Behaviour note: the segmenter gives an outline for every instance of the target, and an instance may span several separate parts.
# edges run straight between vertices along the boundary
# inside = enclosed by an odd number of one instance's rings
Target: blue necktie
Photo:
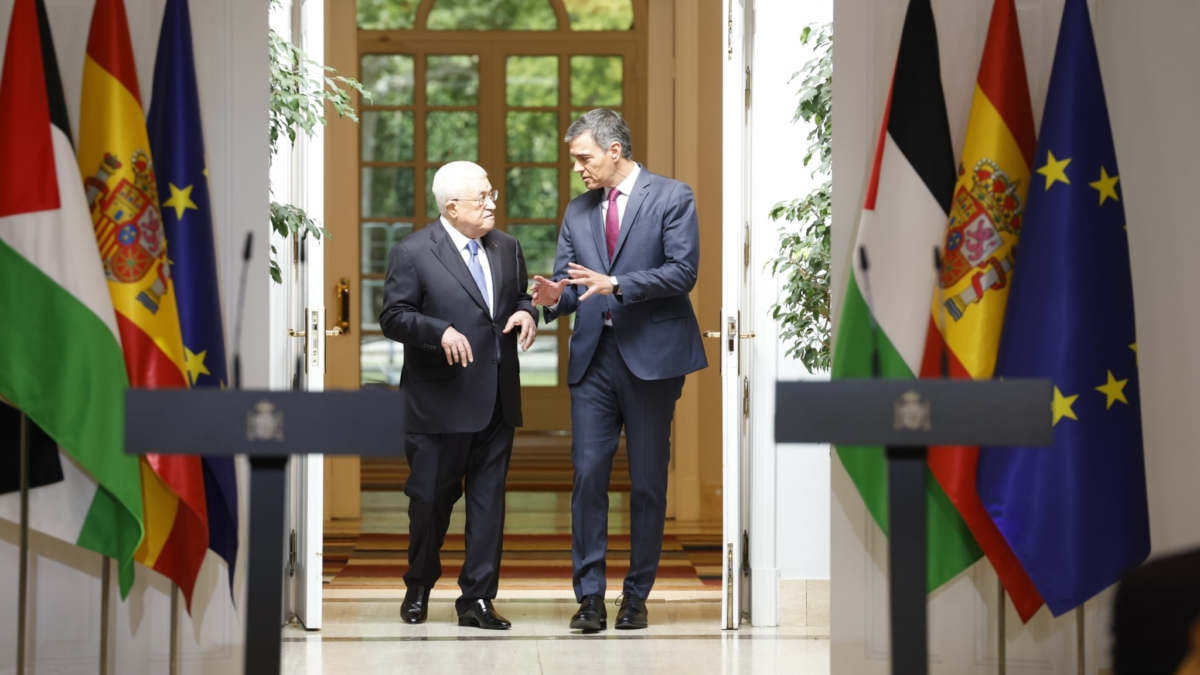
[[[471,239],[468,243],[469,258],[468,267],[484,299],[489,311],[489,316],[491,313],[491,299],[487,287],[483,269],[478,258],[478,254],[480,246],[477,240]]]

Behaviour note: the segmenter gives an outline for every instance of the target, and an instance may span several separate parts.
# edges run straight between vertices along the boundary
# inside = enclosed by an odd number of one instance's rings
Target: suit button
[[[494,364],[498,364],[499,362],[499,358],[497,357],[493,357],[492,362]]]

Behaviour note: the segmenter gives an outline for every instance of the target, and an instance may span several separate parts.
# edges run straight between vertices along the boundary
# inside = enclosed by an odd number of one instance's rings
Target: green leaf
[[[807,138],[810,142],[803,161],[806,167],[813,158],[819,159],[812,175],[825,179],[806,196],[775,204],[768,213],[770,220],[784,223],[779,227],[780,253],[764,265],[784,281],[778,302],[771,307],[771,315],[780,327],[779,338],[786,348],[786,356],[800,360],[810,371],[828,370],[831,362],[830,341],[831,316],[830,309],[832,185],[830,178],[832,154],[832,24],[806,26],[801,32],[800,43],[813,45],[816,55],[791,77],[789,83],[801,78],[793,121],[809,122],[814,125]]]
[[[336,74],[335,68],[314,61],[301,49],[273,30],[269,30],[269,125],[270,157],[275,158],[282,137],[294,145],[301,133],[312,139],[318,126],[326,124],[325,109],[327,102],[337,115],[358,122],[353,93],[369,102],[371,96],[356,79]],[[298,207],[270,202],[270,223],[273,231],[283,236],[312,237],[317,240],[331,237],[329,231],[310,218]],[[271,259],[271,275],[276,283],[282,283],[280,267]],[[279,6],[279,0],[271,0],[271,6]]]

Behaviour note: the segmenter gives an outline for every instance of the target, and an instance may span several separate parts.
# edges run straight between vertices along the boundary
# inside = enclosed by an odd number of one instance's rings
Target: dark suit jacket
[[[618,277],[622,295],[594,296],[580,304],[579,297],[586,288],[567,285],[555,310],[544,309],[546,322],[578,311],[570,346],[568,382],[573,385],[581,380],[595,353],[606,312],[610,310],[619,351],[628,368],[640,379],[655,380],[685,375],[707,366],[698,323],[688,295],[696,283],[699,260],[699,232],[692,189],[684,183],[651,173],[642,166],[633,191],[629,196],[611,264],[608,257],[601,208],[604,190],[594,189],[574,198],[566,209],[558,243],[554,279],[568,278],[568,262]]]
[[[384,305],[378,320],[385,336],[405,345],[400,387],[406,392],[406,431],[420,434],[471,433],[484,429],[491,420],[498,390],[507,422],[514,427],[522,426],[517,329],[503,335],[502,330],[516,311],[525,311],[537,318],[529,293],[526,265],[517,239],[501,231],[492,231],[480,239],[491,268],[495,309],[494,318],[489,317],[486,303],[461,256],[440,221],[435,221],[397,243],[390,252],[384,292]],[[464,368],[459,364],[448,365],[441,343],[443,332],[452,325],[469,340],[475,361]]]

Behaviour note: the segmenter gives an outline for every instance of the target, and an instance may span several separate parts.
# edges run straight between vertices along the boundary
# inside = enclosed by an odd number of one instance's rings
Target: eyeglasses
[[[459,201],[468,202],[474,202],[481,207],[490,199],[494,203],[498,202],[499,193],[498,190],[493,190],[475,199],[469,198],[455,198],[447,200],[447,202]]]

